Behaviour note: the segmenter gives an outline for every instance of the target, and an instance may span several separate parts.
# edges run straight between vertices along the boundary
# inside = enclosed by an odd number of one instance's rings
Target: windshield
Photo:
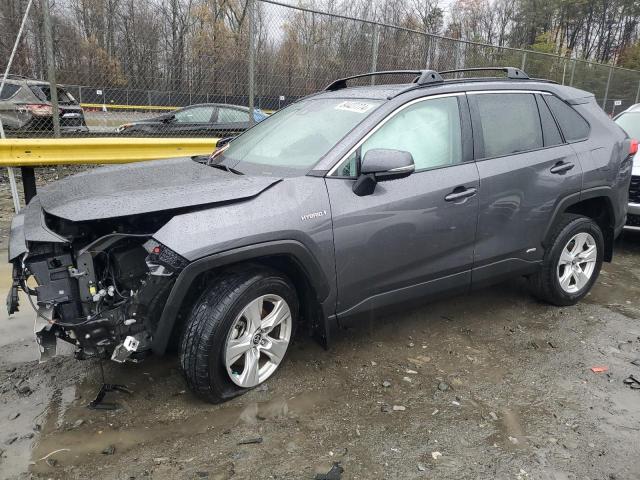
[[[220,157],[220,161],[234,167],[240,163],[255,164],[297,170],[308,170],[314,165],[341,139],[355,126],[370,114],[382,103],[378,100],[362,100],[324,99],[320,98],[300,101],[267,118],[234,140]],[[243,170],[242,164],[237,169]]]
[[[630,137],[636,139],[640,139],[640,112],[628,112],[620,115],[615,121]]]

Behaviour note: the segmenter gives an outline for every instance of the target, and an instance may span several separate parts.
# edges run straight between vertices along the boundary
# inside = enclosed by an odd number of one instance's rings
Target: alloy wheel
[[[576,293],[583,289],[589,282],[595,270],[598,255],[596,242],[594,238],[591,234],[584,232],[580,232],[573,236],[564,247],[560,256],[557,268],[557,275],[560,286],[566,293]]]
[[[236,318],[230,330],[225,347],[225,363],[230,379],[237,385],[244,388],[254,387],[263,382],[275,372],[285,355],[291,338],[292,324],[291,311],[289,306],[283,298],[274,294],[269,294],[258,297],[247,304]]]

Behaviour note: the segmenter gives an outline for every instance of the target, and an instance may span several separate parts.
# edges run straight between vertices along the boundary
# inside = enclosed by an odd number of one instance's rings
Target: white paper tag
[[[346,101],[339,104],[334,108],[337,110],[343,110],[358,113],[364,113],[371,109],[374,105],[369,103],[356,101]]]

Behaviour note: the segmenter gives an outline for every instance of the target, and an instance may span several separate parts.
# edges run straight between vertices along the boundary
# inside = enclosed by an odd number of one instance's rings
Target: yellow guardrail
[[[119,109],[130,110],[169,110],[167,111],[176,110],[182,107],[176,106],[168,106],[146,105],[130,105],[108,104],[100,104],[82,103],[79,105],[83,108],[90,108],[101,109],[106,108],[107,110],[112,109],[121,110]]]
[[[132,105],[110,104],[100,104],[86,103],[82,103],[79,105],[83,108],[91,108],[98,109],[102,110],[104,107],[107,111],[110,110],[142,110],[151,111],[149,110],[170,111],[175,110],[184,107],[174,106],[144,105]],[[269,115],[273,114],[277,110],[267,109],[261,109],[265,114]]]
[[[84,164],[106,164],[127,163],[184,156],[205,155],[214,152],[218,138],[122,138],[106,137],[102,138],[27,139],[6,139],[0,140],[0,167]]]

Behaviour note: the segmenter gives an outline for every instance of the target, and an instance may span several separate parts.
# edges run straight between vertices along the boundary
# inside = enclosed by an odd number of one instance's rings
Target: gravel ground
[[[104,363],[107,382],[125,384],[134,392],[130,395],[114,393],[107,398],[120,404],[117,411],[93,411],[84,407],[96,393],[101,381],[97,362],[73,360],[66,348],[53,360],[39,365],[32,335],[33,314],[24,300],[22,312],[10,318],[0,309],[0,477],[47,479],[166,479],[310,479],[339,462],[345,479],[640,479],[640,392],[622,383],[631,373],[640,378],[640,366],[630,363],[640,357],[640,235],[625,233],[618,243],[614,263],[606,265],[592,293],[578,306],[558,309],[538,303],[528,295],[524,281],[513,281],[465,296],[448,299],[367,322],[338,336],[328,352],[309,339],[299,337],[282,369],[263,387],[222,405],[206,405],[188,392],[174,355],[137,364]],[[8,268],[0,271],[0,295],[4,297],[8,284]],[[593,366],[608,366],[608,372],[593,373]]]

